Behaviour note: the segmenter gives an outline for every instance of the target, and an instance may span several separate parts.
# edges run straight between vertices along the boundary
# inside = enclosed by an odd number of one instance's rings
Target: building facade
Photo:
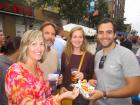
[[[108,4],[109,11],[111,15],[112,18],[119,18],[119,17],[123,18],[124,17],[125,7],[125,0],[106,0]]]
[[[50,9],[46,9],[36,8],[32,7],[30,2],[27,1],[29,0],[18,0],[18,3],[17,0],[0,0],[0,30],[4,30],[3,31],[6,36],[22,36],[23,34],[26,30],[34,28],[34,29],[38,29],[43,22],[46,21],[51,21],[59,25],[61,22],[60,18],[57,12],[51,11],[48,10]],[[51,10],[53,10],[52,8]]]
[[[8,1],[10,0],[4,1],[6,0],[1,0],[0,3],[0,29],[4,32],[6,36],[20,36],[28,29],[32,26],[32,22],[33,22],[35,17],[34,16],[34,8],[32,7],[28,4],[25,4],[29,2],[25,2],[26,0],[23,1],[23,0],[21,0],[17,2],[16,0],[12,0]]]

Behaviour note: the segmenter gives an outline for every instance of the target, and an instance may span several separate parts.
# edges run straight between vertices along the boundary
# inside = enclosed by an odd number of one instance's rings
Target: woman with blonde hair
[[[85,34],[82,28],[83,27],[74,27],[70,32],[70,34],[68,38],[66,46],[62,54],[61,69],[61,70],[63,77],[62,87],[61,90],[63,91],[70,90],[73,88],[70,86],[72,82],[71,77],[71,69],[75,68],[78,69],[78,72],[76,72],[76,79],[80,80],[85,79],[89,80],[90,79],[92,78],[94,71],[94,56],[90,53],[87,50],[87,44]],[[89,101],[84,99],[83,98],[80,94],[79,97],[75,100],[73,101],[73,105],[88,105],[89,103]],[[83,62],[82,60],[83,58]]]
[[[76,98],[79,93],[77,89],[73,91],[69,91],[64,93],[60,95],[52,96],[51,93],[51,87],[49,87],[49,85],[48,81],[45,81],[43,77],[43,73],[37,63],[43,61],[45,53],[44,52],[46,48],[44,43],[44,39],[41,31],[37,30],[30,30],[26,32],[25,32],[22,37],[20,47],[20,51],[19,58],[18,62],[13,64],[10,66],[6,75],[6,78],[5,87],[9,105],[59,105],[60,101],[64,98],[69,98],[73,99]]]

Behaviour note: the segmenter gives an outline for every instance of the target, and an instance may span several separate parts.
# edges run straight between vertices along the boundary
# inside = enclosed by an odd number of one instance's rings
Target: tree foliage
[[[101,18],[106,17],[110,17],[110,15],[108,11],[109,9],[108,10],[108,5],[106,1],[104,0],[98,0],[98,5],[97,9],[99,10],[99,17]]]
[[[33,2],[33,5],[36,7],[40,7],[44,8],[51,5],[52,6],[56,6],[60,8],[60,9],[59,13],[62,18],[68,20],[68,23],[72,22],[74,23],[78,23],[83,21],[84,22],[83,16],[88,16],[88,22],[90,22],[86,25],[89,25],[91,27],[95,28],[95,27],[100,20],[104,17],[111,17],[111,14],[109,12],[108,5],[106,0],[98,0],[98,6],[97,4],[95,10],[98,10],[99,14],[97,16],[93,16],[93,13],[87,13],[87,1],[89,0],[36,0],[36,2]],[[120,31],[125,31],[126,29],[126,27],[124,23],[125,18],[121,18],[122,17],[118,18],[114,18],[115,21],[117,25],[117,30]]]
[[[116,23],[116,30],[121,32],[125,32],[126,30],[126,25],[124,24],[125,18],[119,17],[121,18],[114,18],[114,19]]]
[[[48,6],[56,6],[54,5],[58,6],[58,4],[59,0],[37,0],[31,4],[33,5],[33,6],[37,8],[41,8],[39,7],[43,8],[46,8]]]
[[[68,22],[80,23],[79,22],[79,20],[80,22],[85,12],[86,8],[86,0],[61,0],[59,1],[60,11],[60,15],[64,18],[68,20]]]
[[[104,0],[98,0],[98,4],[96,8],[98,11],[99,12],[98,16],[92,16],[92,13],[91,15],[92,23],[91,21],[92,27],[95,27],[100,20],[105,17],[110,17],[110,15],[108,11],[108,5],[106,1]]]
[[[99,15],[95,17],[92,16],[92,13],[89,14],[89,13],[86,13],[87,11],[86,12],[87,8],[87,0],[35,0],[37,1],[32,4],[36,7],[41,7],[43,8],[49,5],[53,5],[52,6],[54,5],[59,7],[60,9],[59,13],[61,17],[68,20],[68,22],[79,23],[81,21],[83,21],[83,16],[85,16],[87,14],[89,15],[89,19],[90,19],[92,20],[88,22],[91,22],[90,25],[91,23],[93,27],[102,17],[104,17],[109,16],[107,2],[106,4],[105,0],[98,0],[99,3],[97,4],[99,4],[97,9],[99,10]]]
[[[86,4],[87,0],[38,0],[32,4],[36,7],[39,7],[44,8],[50,5],[52,6],[56,6],[60,8],[60,9],[59,13],[61,17],[68,20],[68,22],[79,23],[79,21],[81,21],[83,16],[85,13],[86,8]]]
[[[134,29],[132,29],[131,32],[132,35],[137,35],[138,33],[138,31]]]

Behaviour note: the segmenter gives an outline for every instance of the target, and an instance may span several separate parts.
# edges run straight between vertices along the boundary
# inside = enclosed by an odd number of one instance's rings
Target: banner
[[[15,0],[9,0],[11,1],[11,2],[7,2],[7,1],[4,2],[0,1],[0,12],[5,13],[11,13],[9,12],[14,13],[16,14],[14,15],[18,14],[21,14],[27,16],[34,16],[34,9],[33,8],[29,6],[25,6],[21,4],[14,3]],[[23,2],[20,2],[24,0],[19,0],[17,1],[21,1],[17,3],[21,3]],[[12,3],[11,4],[12,1],[14,2]]]

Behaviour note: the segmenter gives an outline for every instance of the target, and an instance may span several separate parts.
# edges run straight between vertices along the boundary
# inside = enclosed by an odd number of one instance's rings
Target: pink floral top
[[[43,73],[41,71],[39,67],[37,67],[37,71],[39,75],[40,78],[38,78],[34,76],[26,69],[20,64],[18,63],[14,63],[8,70],[7,74],[6,75],[6,81],[5,85],[6,93],[8,97],[8,101],[9,105],[53,105],[53,97],[51,95],[51,88],[49,86],[48,82],[44,81],[43,77]],[[47,98],[45,97],[48,96]]]

